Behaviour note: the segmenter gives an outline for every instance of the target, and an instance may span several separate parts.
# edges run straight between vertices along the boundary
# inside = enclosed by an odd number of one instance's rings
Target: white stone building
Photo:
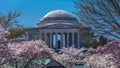
[[[70,13],[66,11],[62,10],[55,10],[53,11],[52,11],[48,13],[41,19],[39,23],[37,23],[37,27],[31,28],[30,29],[28,33],[30,35],[28,35],[29,40],[36,40],[40,39],[44,40],[49,47],[54,48],[57,50],[62,47],[70,47],[71,45],[75,45],[75,47],[79,48],[81,45],[80,44],[83,39],[87,39],[83,41],[87,42],[89,40],[86,38],[90,37],[89,30],[88,28],[83,28],[77,19]]]

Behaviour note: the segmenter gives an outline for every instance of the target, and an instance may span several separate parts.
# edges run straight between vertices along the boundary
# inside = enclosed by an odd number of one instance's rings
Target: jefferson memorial
[[[77,48],[80,48],[81,47],[81,43],[85,43],[90,39],[88,39],[90,36],[90,31],[89,33],[90,29],[82,27],[82,26],[79,22],[75,16],[72,16],[74,15],[66,11],[62,10],[55,10],[53,11],[52,11],[48,13],[38,22],[36,27],[30,28],[29,32],[28,33],[28,39],[31,40],[36,40],[40,39],[46,42],[46,43],[50,48],[54,48],[56,50],[60,49],[62,47],[69,47],[73,45]]]

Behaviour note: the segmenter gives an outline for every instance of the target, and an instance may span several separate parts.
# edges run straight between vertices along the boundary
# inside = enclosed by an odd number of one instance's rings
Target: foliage
[[[8,36],[9,32],[7,31],[0,25],[0,44],[3,44],[6,40],[6,38],[5,38],[7,34]]]
[[[110,54],[104,54],[106,55],[101,54],[103,55],[99,54],[95,54],[93,55],[92,55],[88,57],[85,58],[86,64],[88,66],[91,68],[117,68],[114,62],[113,63],[113,59],[115,62],[115,58]]]
[[[116,65],[117,63],[118,67],[119,68],[120,66],[120,41],[110,41],[112,42],[108,42],[105,46],[97,48],[97,53],[104,54],[112,54],[113,56],[116,60],[117,61],[114,61]]]
[[[20,26],[18,27],[22,26],[18,24],[18,20],[16,19],[22,14],[20,12],[16,11],[14,12],[9,12],[5,15],[2,15],[1,13],[0,18],[0,23],[5,29],[9,30],[11,28],[15,28],[17,25],[17,27]]]
[[[9,35],[9,32],[2,28],[1,24],[0,27],[0,67],[3,67],[4,68],[5,65],[15,66],[15,68],[21,68],[22,65],[22,68],[27,68],[31,65],[34,66],[39,67],[42,65],[38,62],[41,60],[43,60],[47,58],[52,58],[52,54],[55,52],[51,49],[49,48],[48,47],[42,40],[30,41],[20,41],[12,42],[14,41],[10,42],[7,42],[6,38],[5,38],[8,33]]]
[[[97,40],[95,40],[89,44],[89,47],[96,48],[99,46],[100,46]]]
[[[75,6],[78,10],[78,12],[76,12],[76,15],[78,15],[82,24],[87,27],[91,28],[97,35],[107,36],[108,38],[112,37],[118,39],[120,39],[120,0],[74,0]]]
[[[96,51],[96,54],[94,55],[92,55],[86,58],[86,60],[85,60],[87,65],[91,66],[93,68],[101,68],[99,67],[104,68],[120,68],[120,41],[111,41],[109,42],[103,46],[99,46]],[[95,62],[92,62],[93,61]]]
[[[100,35],[99,40],[98,42],[96,39],[89,44],[90,47],[95,48],[99,47],[100,46],[104,46],[104,44],[106,44],[108,40],[108,39],[102,36],[101,37]]]
[[[16,11],[14,12],[9,12],[5,15],[1,14],[0,17],[0,23],[4,28],[10,32],[10,33],[6,38],[10,40],[13,39],[20,37],[20,38],[24,38],[26,35],[27,29],[24,28],[23,25],[21,25],[17,19],[21,14],[20,12]]]
[[[10,51],[9,53],[9,48],[7,46],[7,42],[6,44],[7,41],[5,37],[8,33],[9,34],[10,33],[3,28],[2,27],[0,24],[0,65],[6,64],[9,59],[9,58],[11,55]]]
[[[84,48],[78,49],[73,47],[69,47],[67,48],[62,48],[60,51],[60,53],[54,55],[54,58],[59,62],[65,66],[68,67],[70,67],[76,64],[83,64],[84,63],[83,59],[87,56],[91,54],[90,51],[91,51],[90,49],[88,53],[86,48]]]
[[[28,35],[26,34],[28,30],[24,28],[18,28],[16,29],[10,29],[9,31],[10,33],[6,38],[10,40],[12,39],[21,38],[26,39],[24,38]]]
[[[21,62],[22,62],[26,65],[21,65],[25,67],[22,68],[26,68],[30,65],[34,65],[32,66],[36,65],[40,66],[40,64],[39,63],[35,63],[35,61],[38,61],[49,58],[52,58],[52,54],[55,52],[51,49],[49,48],[48,47],[44,42],[40,40],[35,40],[37,41],[25,41],[8,43],[8,47],[11,51],[11,52],[13,55],[11,58],[12,61],[8,62],[12,65],[14,65],[15,64],[17,68],[18,65],[17,64]]]
[[[100,36],[99,41],[99,45],[103,46],[103,45],[107,44],[108,39],[102,36]]]

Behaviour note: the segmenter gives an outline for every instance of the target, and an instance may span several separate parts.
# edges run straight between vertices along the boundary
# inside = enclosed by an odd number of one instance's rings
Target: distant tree
[[[0,17],[0,23],[4,28],[10,32],[10,34],[5,38],[8,38],[10,41],[10,39],[14,39],[20,37],[22,38],[26,36],[27,29],[24,28],[23,25],[21,25],[17,19],[21,14],[20,12],[16,11],[14,12],[9,12],[5,15],[1,14]]]
[[[99,46],[100,46],[97,40],[95,40],[89,44],[89,47],[96,48]]]
[[[98,40],[98,42],[95,38],[94,41],[92,41],[89,45],[89,47],[96,48],[99,46],[104,46],[108,41],[108,39],[102,36],[100,36]]]
[[[18,27],[19,20],[18,22],[17,18],[21,15],[21,13],[17,11],[13,12],[12,13],[11,11],[6,14],[6,15],[1,13],[0,16],[0,23],[3,27],[4,28],[7,30],[8,30],[17,26]],[[19,24],[19,26],[20,26],[20,25]]]
[[[106,44],[107,44],[108,39],[102,36],[100,36],[99,39],[99,45],[104,46]]]
[[[15,29],[13,28],[9,30],[10,34],[9,35],[8,34],[6,38],[10,40],[15,39],[21,38],[21,39],[25,40],[27,36],[27,33],[28,29],[26,28],[19,28]]]
[[[78,15],[78,16],[80,20],[83,25],[90,28],[98,35],[106,36],[108,37],[112,37],[116,39],[120,39],[120,0],[74,0],[74,2],[76,6],[75,6],[79,11],[75,13]]]

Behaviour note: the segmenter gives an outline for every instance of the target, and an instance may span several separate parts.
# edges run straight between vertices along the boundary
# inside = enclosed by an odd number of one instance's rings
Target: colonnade
[[[40,38],[38,39],[41,39],[45,41],[47,45],[51,48],[59,49],[63,47],[69,47],[73,45],[78,48],[79,47],[81,46],[79,46],[80,38],[79,33],[77,32],[73,32],[69,33],[71,32],[67,33],[68,32],[64,33],[47,33],[43,32],[45,33],[40,33],[39,36]]]

